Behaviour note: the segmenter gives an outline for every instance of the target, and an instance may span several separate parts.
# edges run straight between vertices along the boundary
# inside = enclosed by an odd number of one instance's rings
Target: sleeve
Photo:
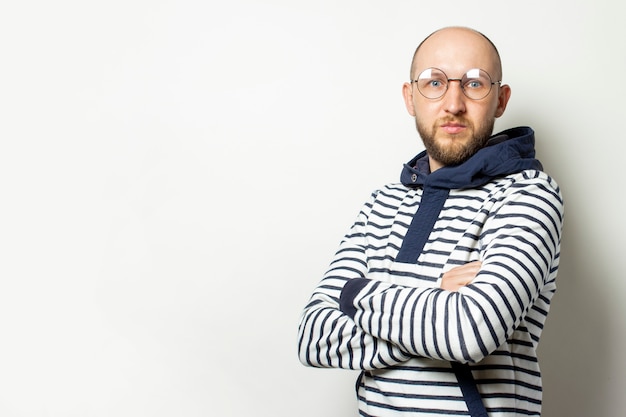
[[[339,304],[341,291],[346,283],[366,277],[368,272],[367,257],[366,251],[367,247],[367,219],[376,195],[375,192],[359,213],[356,221],[342,241],[324,277],[314,291],[302,314],[298,330],[298,352],[300,361],[307,366],[367,370],[385,368],[408,360],[411,357],[396,345],[368,333],[362,328],[356,325],[350,316],[341,311]]]
[[[411,355],[458,362],[477,362],[493,352],[507,340],[536,302],[547,282],[553,280],[558,264],[563,217],[563,201],[557,185],[550,179],[529,178],[516,183],[489,215],[480,237],[482,266],[474,281],[457,292],[450,292],[437,288],[409,288],[367,279],[363,277],[351,281],[340,296],[342,309],[354,319],[357,328],[383,342],[391,343]]]

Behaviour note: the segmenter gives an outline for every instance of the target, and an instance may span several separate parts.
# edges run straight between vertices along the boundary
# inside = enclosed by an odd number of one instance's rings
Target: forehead
[[[448,28],[432,34],[420,47],[415,58],[415,68],[419,74],[425,68],[434,67],[442,69],[452,76],[464,73],[471,68],[481,68],[492,74],[496,74],[498,67],[498,61],[496,52],[490,42],[480,34],[469,29],[457,28]]]

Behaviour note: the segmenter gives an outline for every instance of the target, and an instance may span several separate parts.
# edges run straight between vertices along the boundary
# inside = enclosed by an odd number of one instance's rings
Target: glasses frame
[[[492,81],[491,75],[486,71],[482,69],[478,68],[472,68],[466,71],[462,78],[448,78],[447,74],[442,70],[438,68],[434,67],[430,67],[421,71],[418,76],[428,70],[436,70],[441,72],[444,76],[446,82],[445,89],[441,95],[433,98],[425,96],[420,89],[418,84],[419,78],[414,80],[410,80],[410,84],[415,84],[420,94],[425,98],[429,100],[437,100],[442,98],[447,93],[451,81],[458,81],[461,89],[463,93],[468,99],[473,100],[481,100],[488,96],[492,89],[493,85],[497,84],[501,87],[502,80]],[[473,98],[468,96],[462,82],[464,77],[468,73],[473,70],[481,71],[486,74],[490,82],[489,85],[489,89],[483,97],[477,98]]]

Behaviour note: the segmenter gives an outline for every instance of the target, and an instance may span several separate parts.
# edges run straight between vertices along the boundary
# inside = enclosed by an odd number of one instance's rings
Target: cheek
[[[472,113],[474,116],[473,118],[475,122],[479,124],[483,124],[497,117],[498,107],[497,102],[489,101],[491,102],[479,103],[475,103],[476,105],[473,109]]]
[[[425,121],[429,120],[438,118],[440,109],[436,102],[434,103],[429,101],[425,102],[424,99],[418,99],[414,101],[415,116]]]

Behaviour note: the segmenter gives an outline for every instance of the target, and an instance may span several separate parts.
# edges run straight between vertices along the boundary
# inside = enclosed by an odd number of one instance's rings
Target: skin
[[[458,289],[471,283],[479,272],[482,265],[481,261],[474,261],[458,267],[453,268],[442,275],[440,286],[440,288],[450,291],[458,291]]]
[[[461,163],[482,147],[492,133],[495,120],[504,113],[511,91],[509,86],[495,84],[488,95],[480,100],[471,100],[464,95],[459,82],[452,81],[445,95],[439,99],[433,100],[422,97],[414,83],[405,83],[401,89],[407,110],[415,119],[416,125],[427,151],[432,172],[444,166]],[[465,28],[452,27],[439,30],[430,36],[420,47],[414,59],[412,79],[415,79],[420,72],[429,67],[435,67],[442,70],[451,78],[461,78],[466,71],[472,68],[480,68],[488,72],[495,82],[501,78],[500,62],[497,53],[489,41],[475,31]]]
[[[471,100],[464,95],[459,82],[452,81],[443,97],[435,100],[428,99],[422,96],[414,83],[405,83],[402,88],[403,96],[408,113],[415,118],[416,126],[425,146],[429,159],[431,173],[444,166],[462,163],[482,147],[492,133],[495,120],[503,114],[511,94],[510,86],[494,84],[488,96],[480,100]],[[426,68],[433,67],[441,69],[451,78],[461,78],[466,71],[473,68],[480,68],[488,72],[494,81],[500,80],[502,75],[500,60],[492,44],[478,32],[467,28],[452,27],[442,29],[434,33],[422,43],[415,55],[411,73],[413,79]],[[452,269],[442,275],[440,288],[450,291],[455,291],[464,286],[470,284],[480,270],[481,262],[475,261]]]

